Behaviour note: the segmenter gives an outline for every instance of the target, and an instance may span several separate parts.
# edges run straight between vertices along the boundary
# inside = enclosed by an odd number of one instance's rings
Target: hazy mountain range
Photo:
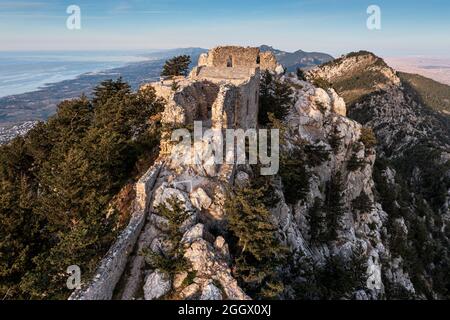
[[[55,112],[57,104],[62,100],[74,98],[82,94],[89,95],[95,85],[104,80],[121,77],[136,90],[142,84],[158,79],[163,65],[166,59],[179,55],[191,55],[192,66],[196,65],[199,55],[208,51],[203,48],[177,48],[179,49],[162,50],[149,53],[140,54],[148,60],[128,64],[124,66],[110,69],[100,72],[86,73],[80,75],[74,79],[66,80],[46,85],[38,90],[0,98],[0,127],[6,129],[11,126],[20,124],[27,121],[45,120]],[[332,60],[332,56],[322,53],[308,53],[300,50],[291,53],[275,49],[264,44],[261,48],[262,51],[272,51],[276,56],[279,62],[285,66],[288,71],[294,71],[297,67],[308,68]]]

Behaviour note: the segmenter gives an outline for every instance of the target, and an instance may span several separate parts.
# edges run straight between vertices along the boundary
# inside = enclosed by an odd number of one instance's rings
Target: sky
[[[450,0],[408,0],[270,0],[84,0],[39,0],[35,1],[9,0],[0,0],[0,51],[46,51],[163,49],[185,47],[198,47],[209,48],[220,44],[253,45],[267,44],[283,50],[292,51],[298,50],[327,52],[336,56],[360,49],[372,51],[379,55],[400,56],[425,56],[450,57]],[[381,30],[368,30],[366,22],[369,17],[366,9],[371,5],[377,5],[381,10]],[[70,15],[66,11],[69,5],[77,5],[81,11],[81,30],[69,30],[65,24]]]

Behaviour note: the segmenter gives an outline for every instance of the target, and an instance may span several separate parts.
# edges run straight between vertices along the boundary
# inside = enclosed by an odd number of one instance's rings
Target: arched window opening
[[[230,67],[234,67],[233,66],[232,56],[229,56],[227,60],[227,67],[232,68]]]
[[[260,56],[258,55],[256,60],[256,64],[258,64],[259,66],[260,62]]]

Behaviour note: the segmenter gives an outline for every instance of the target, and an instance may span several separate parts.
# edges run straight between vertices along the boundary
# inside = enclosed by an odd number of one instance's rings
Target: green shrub
[[[304,71],[300,68],[297,68],[296,73],[298,79],[304,81],[308,80],[306,79],[306,75]]]
[[[376,137],[372,128],[367,127],[363,127],[361,130],[361,132],[360,141],[363,143],[366,148],[372,148],[376,146],[378,142],[377,141]]]
[[[351,157],[347,162],[347,169],[350,171],[356,171],[363,168],[366,164],[367,163],[363,160],[358,158],[356,153],[353,153]]]
[[[325,90],[332,88],[332,84],[328,81],[325,79],[321,78],[317,78],[312,81],[313,85],[319,88],[321,88]]]
[[[168,200],[166,205],[161,205],[154,209],[161,216],[167,219],[168,223],[168,229],[166,233],[166,238],[170,245],[168,247],[166,252],[153,252],[149,250],[145,250],[142,252],[148,265],[153,269],[157,269],[171,276],[183,271],[187,271],[189,268],[189,262],[184,257],[184,247],[181,241],[184,233],[180,231],[182,224],[189,218],[189,214],[183,207],[183,205],[176,197]]]

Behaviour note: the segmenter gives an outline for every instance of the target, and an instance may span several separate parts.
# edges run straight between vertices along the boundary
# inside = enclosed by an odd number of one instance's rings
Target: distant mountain
[[[325,53],[315,52],[307,52],[300,50],[293,52],[287,52],[279,50],[267,45],[260,46],[260,50],[264,52],[269,51],[273,53],[276,57],[279,63],[280,63],[286,68],[288,72],[294,72],[297,68],[308,69],[321,64],[334,60],[334,58],[330,55]]]
[[[146,54],[143,56],[148,57],[156,60],[161,59],[166,59],[170,57],[182,55],[189,55],[193,61],[193,62],[197,63],[197,59],[194,58],[198,57],[201,53],[204,53],[208,51],[208,49],[194,47],[191,47],[187,48],[180,48],[164,50],[160,50]]]

